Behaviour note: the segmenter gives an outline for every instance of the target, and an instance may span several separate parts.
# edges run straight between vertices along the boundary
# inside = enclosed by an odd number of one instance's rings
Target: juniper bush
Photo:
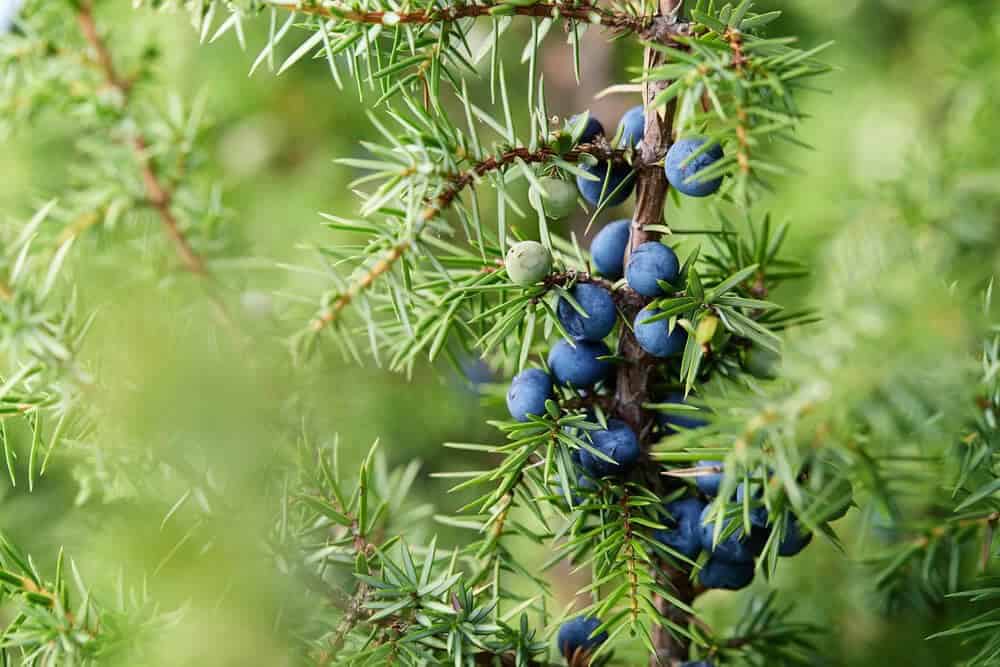
[[[780,34],[779,12],[759,11],[750,1],[664,0],[658,4],[534,2],[249,2],[136,0],[138,11],[187,9],[203,42],[227,37],[255,53],[250,69],[282,72],[316,58],[306,93],[325,74],[362,97],[369,114],[362,146],[370,155],[339,162],[364,172],[347,187],[360,206],[324,215],[326,227],[350,240],[308,241],[318,264],[267,260],[291,274],[262,308],[246,308],[261,261],[235,233],[210,164],[221,151],[201,121],[222,109],[160,89],[156,32],[104,23],[104,2],[27,0],[0,44],[0,131],[53,124],[73,137],[66,192],[0,232],[0,403],[5,411],[3,457],[19,498],[50,482],[49,464],[88,495],[159,509],[159,536],[183,526],[140,593],[94,596],[59,555],[51,577],[1,535],[2,663],[95,665],[114,652],[120,664],[146,664],[140,645],[179,645],[168,630],[187,611],[162,612],[154,590],[180,554],[239,553],[226,575],[252,560],[281,594],[265,622],[282,654],[220,659],[216,663],[536,665],[611,665],[818,664],[829,660],[811,650],[819,628],[797,621],[767,588],[773,573],[814,540],[840,541],[831,524],[857,503],[867,520],[884,513],[886,554],[875,559],[879,596],[938,610],[964,587],[994,601],[990,586],[973,587],[973,570],[987,571],[998,520],[996,446],[1000,344],[989,318],[994,245],[989,131],[952,154],[944,147],[955,128],[993,116],[993,96],[953,84],[957,100],[934,109],[951,123],[924,145],[933,164],[884,190],[877,231],[843,222],[805,262],[789,256],[785,240],[809,246],[777,196],[806,116],[802,96],[827,69],[820,53]],[[161,290],[153,301],[220,347],[228,341],[257,378],[295,377],[285,366],[330,353],[425,381],[428,366],[484,364],[476,400],[509,413],[486,442],[448,442],[455,460],[430,460],[465,498],[451,512],[412,457],[374,447],[356,457],[306,417],[331,407],[310,382],[267,389],[282,439],[258,498],[269,507],[264,529],[242,530],[246,505],[228,491],[253,457],[221,459],[212,446],[193,454],[141,449],[131,460],[103,442],[123,426],[105,418],[108,402],[142,390],[143,381],[111,393],[101,353],[81,343],[92,321],[103,336],[116,329],[87,308],[90,265],[141,267]],[[591,113],[561,121],[571,78],[540,71],[553,62],[578,63],[598,32],[640,63],[634,83],[604,88],[627,108],[612,136]],[[403,403],[408,434],[461,420],[470,401],[426,406],[423,386]],[[984,667],[1000,648],[1000,623],[973,617],[953,631],[983,642],[968,664]],[[280,144],[321,146],[304,103],[282,115]],[[707,589],[746,589],[747,610],[704,618],[696,599]],[[292,359],[268,354],[258,327],[290,321]],[[194,296],[211,316],[210,326],[170,305]],[[314,167],[309,162],[280,183],[289,202]],[[157,437],[179,447],[191,434],[172,422]],[[249,545],[218,539],[226,523],[254,537]],[[607,221],[606,207],[627,204],[629,218]],[[542,57],[542,45],[568,49],[569,59]],[[578,241],[596,225],[589,259]],[[213,425],[227,413],[204,401]],[[711,199],[697,209],[674,194]],[[582,579],[560,587],[561,567]],[[971,33],[984,21],[953,22]],[[946,32],[953,21],[924,22]],[[486,462],[457,469],[475,455]]]

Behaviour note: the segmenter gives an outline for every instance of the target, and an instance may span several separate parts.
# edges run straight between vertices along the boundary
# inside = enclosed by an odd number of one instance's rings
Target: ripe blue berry
[[[608,335],[614,327],[617,317],[617,311],[611,294],[601,286],[590,283],[577,283],[570,292],[571,296],[586,313],[586,318],[566,299],[560,298],[557,308],[558,318],[565,329],[575,340],[599,341]]]
[[[707,661],[687,661],[680,664],[679,667],[714,667],[714,663]]]
[[[752,524],[750,533],[744,540],[747,547],[755,557],[759,557],[763,552],[772,533],[772,526],[760,526]]]
[[[695,559],[702,549],[701,536],[700,516],[706,504],[698,498],[688,497],[667,504],[666,509],[671,518],[664,523],[669,527],[665,530],[656,530],[653,535],[659,542],[690,559]]]
[[[612,280],[619,280],[624,274],[624,255],[630,236],[631,221],[627,219],[610,222],[596,234],[591,243],[590,249],[594,267],[597,272]]]
[[[561,653],[568,659],[572,658],[578,651],[589,653],[605,642],[608,638],[607,632],[603,631],[595,636],[592,636],[595,630],[601,625],[601,621],[594,617],[581,617],[568,620],[561,625],[557,637],[557,645]]]
[[[699,573],[699,581],[707,588],[717,589],[738,590],[744,588],[752,582],[754,574],[754,567],[753,562],[732,563],[713,556],[706,561]]]
[[[700,428],[706,425],[706,421],[696,416],[697,412],[684,411],[682,412],[657,412],[656,419],[658,425],[667,434],[674,433],[682,429],[686,430]],[[668,392],[657,402],[676,404],[682,404],[686,403],[682,392]]]
[[[687,341],[687,331],[682,327],[675,323],[673,330],[669,329],[670,322],[669,318],[646,323],[647,320],[655,315],[660,311],[647,307],[637,313],[634,322],[634,331],[637,342],[646,351],[654,356],[664,358],[682,353]]]
[[[550,273],[552,265],[552,257],[550,251],[540,243],[533,241],[523,241],[513,245],[507,253],[505,263],[508,275],[513,282],[522,286],[530,286],[537,283]]]
[[[631,253],[625,272],[628,284],[641,295],[649,297],[658,297],[665,294],[657,281],[664,281],[671,283],[677,280],[679,274],[680,266],[678,259],[673,250],[656,241],[650,241],[642,244]]]
[[[644,136],[644,128],[645,122],[644,113],[644,109],[642,105],[638,105],[629,109],[622,117],[619,126],[620,138],[622,147],[626,147],[635,148],[642,140]]]
[[[629,426],[620,420],[610,419],[607,423],[607,429],[588,432],[594,448],[615,462],[613,463],[597,457],[587,450],[581,451],[581,465],[588,473],[597,478],[626,472],[638,461],[640,454],[640,448],[638,440],[635,434]]]
[[[609,376],[613,367],[611,363],[597,358],[611,354],[609,348],[603,342],[577,341],[574,346],[564,339],[560,339],[552,348],[548,357],[548,364],[557,383],[578,388],[585,388],[593,385]]]
[[[528,420],[528,415],[540,416],[545,414],[545,401],[554,397],[552,381],[549,375],[540,369],[530,367],[514,377],[506,396],[507,407],[512,417],[519,422],[524,422]]]
[[[495,378],[493,370],[482,358],[469,354],[464,354],[459,357],[457,371],[454,376],[458,388],[464,393],[474,395],[481,394],[482,385],[493,382]]]
[[[665,158],[665,170],[667,179],[671,185],[681,193],[693,197],[703,197],[713,194],[721,187],[722,177],[706,178],[691,178],[724,157],[721,147],[715,143],[695,157],[683,164],[691,154],[699,150],[707,142],[704,138],[693,137],[679,140],[670,147]]]
[[[590,143],[599,135],[604,134],[604,129],[602,124],[589,112],[584,112],[587,116],[587,120],[583,130],[578,140],[578,143]],[[572,116],[569,121],[569,127],[574,126],[582,114]]]
[[[812,533],[804,533],[798,521],[795,517],[791,516],[788,519],[784,535],[779,545],[778,550],[779,555],[787,557],[796,555],[804,549],[811,542],[813,537]]]
[[[697,466],[704,469],[713,468],[713,470],[706,472],[695,477],[696,484],[700,491],[706,495],[712,497],[717,496],[723,479],[722,466],[722,461],[710,460],[698,460]]]
[[[747,536],[743,535],[743,527],[737,527],[736,531],[731,533],[713,546],[713,538],[715,530],[715,519],[708,519],[711,507],[707,504],[700,516],[700,524],[702,545],[704,550],[712,554],[712,558],[732,563],[741,563],[752,562],[754,555],[747,543]],[[724,533],[732,518],[724,521],[723,528]]]
[[[630,195],[634,187],[634,182],[632,168],[626,163],[616,163],[611,166],[609,175],[608,162],[602,161],[592,166],[587,165],[580,167],[586,172],[594,176],[596,180],[587,179],[582,176],[577,176],[576,183],[581,194],[587,202],[593,205],[598,205],[601,201],[602,191],[608,206],[613,206],[623,203]],[[605,179],[607,183],[605,188]]]

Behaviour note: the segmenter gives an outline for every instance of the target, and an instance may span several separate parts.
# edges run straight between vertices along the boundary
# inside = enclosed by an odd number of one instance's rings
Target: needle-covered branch
[[[15,546],[6,536],[0,536],[0,603],[12,614],[6,626],[0,629],[0,659],[27,665],[61,664],[92,665],[97,660],[142,656],[138,643],[144,633],[144,626],[156,627],[161,632],[169,628],[179,618],[176,612],[164,613],[149,605],[144,593],[120,591],[118,606],[106,606],[99,604],[92,592],[85,586],[75,564],[71,561],[67,563],[60,550],[53,579],[44,578],[32,559]]]
[[[396,11],[389,9],[378,11],[359,11],[347,6],[310,0],[303,2],[291,2],[276,0],[272,4],[294,11],[343,21],[391,26],[402,24],[421,24],[444,23],[469,19],[515,15],[539,18],[547,18],[596,24],[615,30],[637,32],[645,30],[653,23],[654,17],[618,12],[586,2],[577,3],[540,2],[526,5],[515,3],[492,2],[476,3],[456,3],[450,7],[432,3],[424,8],[408,11]]]
[[[146,48],[138,58],[116,53],[93,1],[46,3],[28,0],[18,20],[18,30],[6,36],[0,53],[9,85],[0,90],[0,106],[11,113],[0,114],[0,130],[15,132],[34,122],[44,122],[45,114],[60,113],[73,120],[79,130],[74,142],[76,162],[87,166],[72,172],[71,187],[62,193],[52,216],[65,226],[56,241],[92,236],[95,229],[112,229],[122,221],[148,223],[147,211],[152,211],[181,267],[200,277],[209,276],[204,254],[221,254],[232,243],[219,233],[219,224],[227,215],[215,186],[204,187],[192,165],[202,162],[200,148],[206,99],[200,98],[187,108],[176,95],[167,95],[167,105],[146,105],[146,97],[156,80],[153,71],[158,51]]]
[[[202,258],[193,248],[182,230],[171,208],[173,192],[162,183],[155,164],[150,156],[147,139],[138,131],[130,138],[146,191],[148,203],[157,211],[166,234],[176,248],[178,255],[187,269],[196,275],[207,276],[207,269]],[[92,0],[81,0],[77,5],[77,19],[84,37],[91,48],[109,86],[121,96],[123,106],[129,103],[133,81],[124,78],[118,73],[111,54],[100,33],[94,17]]]
[[[426,206],[420,212],[411,237],[403,240],[393,246],[360,277],[351,284],[332,304],[312,322],[311,328],[317,331],[336,320],[342,310],[381,276],[392,269],[394,264],[406,253],[419,238],[429,223],[443,215],[464,190],[476,186],[483,177],[495,172],[502,172],[518,164],[543,164],[559,160],[575,163],[583,153],[609,159],[616,159],[615,153],[601,146],[576,146],[560,154],[548,146],[535,150],[522,147],[506,150],[499,154],[479,161],[464,171],[445,176],[441,192],[426,202]]]

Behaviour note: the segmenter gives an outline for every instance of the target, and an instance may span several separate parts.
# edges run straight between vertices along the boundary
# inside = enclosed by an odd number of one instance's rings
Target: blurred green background
[[[423,459],[427,472],[479,466],[439,447],[447,440],[495,442],[499,436],[483,420],[500,414],[497,400],[483,399],[452,368],[422,369],[411,379],[344,363],[333,348],[299,369],[290,364],[279,300],[270,295],[284,290],[318,294],[324,280],[283,270],[279,263],[310,264],[315,243],[333,241],[317,213],[356,210],[348,184],[353,175],[332,159],[360,154],[357,139],[372,134],[362,102],[333,86],[324,62],[302,62],[278,78],[265,71],[247,77],[252,54],[242,53],[232,37],[201,47],[185,17],[130,10],[125,1],[105,3],[100,18],[115,25],[111,41],[127,52],[150,39],[161,46],[161,79],[187,97],[206,92],[212,128],[207,137],[210,170],[226,187],[225,201],[234,212],[233,230],[257,260],[221,269],[236,301],[252,312],[253,359],[214,326],[200,290],[183,276],[168,280],[132,270],[144,253],[102,242],[78,246],[73,262],[81,296],[101,313],[83,352],[100,378],[100,445],[62,448],[33,493],[0,479],[0,524],[49,569],[61,544],[101,592],[121,573],[134,582],[148,572],[152,595],[166,607],[187,602],[191,613],[161,638],[163,665],[285,665],[285,640],[273,628],[275,613],[292,595],[261,551],[275,510],[267,491],[299,429],[323,439],[339,432],[346,458],[358,458],[377,437],[391,464]],[[883,200],[907,196],[916,207],[931,208],[949,182],[926,177],[943,147],[981,169],[981,178],[1000,189],[1000,171],[991,171],[1000,120],[975,116],[1000,82],[1000,9],[990,0],[797,0],[759,4],[786,11],[772,31],[799,35],[804,45],[836,41],[825,57],[838,68],[804,104],[811,117],[798,137],[815,148],[788,156],[801,170],[784,178],[762,208],[793,222],[792,255],[814,260],[842,226],[864,214],[876,225]],[[857,561],[863,549],[854,512],[836,526],[845,535],[846,555],[821,542],[782,566],[777,582],[754,584],[756,592],[771,586],[799,605],[797,614],[832,630],[821,640],[830,665],[948,665],[964,655],[961,646],[921,639],[962,614],[946,606],[884,614],[872,600],[870,572]],[[73,119],[47,116],[31,130],[9,139],[0,151],[0,216],[19,221],[73,180]],[[636,98],[616,95],[592,102],[594,92],[627,79],[641,56],[620,43],[610,47],[592,31],[580,88],[572,82],[569,50],[557,36],[550,38],[543,64],[553,112],[563,116],[589,105],[608,128]],[[186,480],[164,475],[162,461],[214,472],[205,494],[160,525],[186,487]],[[448,511],[461,504],[444,493],[447,485],[422,475],[414,503],[431,500]],[[713,621],[735,616],[741,594],[713,593],[702,599]],[[515,29],[505,37],[512,68],[523,43]],[[689,204],[670,219],[700,218],[704,209]],[[144,243],[162,244],[156,222],[150,218]],[[563,603],[575,585],[562,580],[555,585]],[[444,541],[455,544],[462,536],[442,527]],[[777,299],[796,300],[802,294],[790,291]],[[263,43],[259,25],[249,43]]]

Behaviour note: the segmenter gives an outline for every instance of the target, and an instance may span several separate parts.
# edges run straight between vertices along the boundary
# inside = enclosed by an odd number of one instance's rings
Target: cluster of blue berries
[[[507,395],[507,407],[512,417],[521,422],[545,414],[547,401],[554,399],[556,386],[588,391],[611,378],[614,366],[608,359],[612,353],[604,339],[612,333],[619,315],[613,295],[605,285],[592,282],[577,282],[557,304],[557,316],[562,327],[572,340],[562,338],[554,344],[548,356],[548,372],[535,368],[527,369],[514,377]],[[646,296],[663,296],[670,283],[679,278],[679,263],[674,251],[659,242],[648,242],[640,246],[631,254],[625,272],[627,282],[637,292]],[[604,430],[590,432],[590,438],[595,448],[614,460],[614,465],[585,451],[581,455],[581,464],[593,477],[602,477],[614,472],[623,473],[639,459],[639,444],[635,433],[623,422],[611,419]],[[656,318],[656,309],[645,308],[636,315],[633,325],[637,341],[648,352],[657,357],[668,357],[680,354],[686,344],[687,332],[677,324],[671,329],[666,318]],[[593,251],[598,269],[610,278],[621,278],[596,257],[623,256],[628,239],[628,220],[611,224],[595,239]],[[521,247],[531,241],[515,245],[508,255],[508,271],[520,275],[519,259],[529,255]],[[547,271],[552,263],[531,258],[532,266],[541,266]],[[620,272],[622,263],[620,259],[616,267]],[[624,224],[625,234],[619,231]]]
[[[680,276],[680,264],[675,251],[657,241],[649,241],[638,246],[630,255],[626,266],[624,259],[625,251],[629,241],[631,221],[626,219],[613,222],[604,227],[594,238],[591,245],[591,253],[594,266],[597,272],[612,280],[617,280],[624,276],[629,286],[639,294],[652,298],[665,296]],[[659,311],[651,307],[646,307],[638,312],[633,322],[633,328],[637,341],[642,348],[654,356],[663,358],[679,354],[684,348],[687,337],[686,331],[679,326],[670,327],[669,319],[658,315]]]
[[[513,378],[506,397],[508,411],[514,420],[524,422],[547,415],[558,416],[557,389],[564,388],[578,395],[594,395],[613,380],[612,351],[603,340],[612,334],[621,314],[608,282],[596,280],[576,281],[559,300],[555,311],[565,336],[553,345],[547,359],[547,369],[528,368]],[[705,525],[707,502],[700,497],[690,496],[666,505],[670,520],[667,529],[657,531],[655,537],[671,551],[693,562],[704,549],[712,552],[699,577],[706,587],[735,589],[747,585],[753,576],[754,547],[745,546],[746,540],[730,537],[712,548],[713,524]],[[609,223],[594,238],[590,248],[595,272],[612,282],[624,279],[633,292],[650,299],[663,297],[677,290],[681,277],[681,265],[673,249],[655,240],[634,247],[625,261],[632,225],[628,219]],[[622,420],[611,418],[599,429],[586,431],[590,446],[572,452],[578,490],[595,490],[601,478],[625,476],[638,463],[642,450],[635,430]],[[694,177],[723,158],[721,148],[698,137],[676,141],[665,158],[665,171],[670,184],[684,195],[703,197],[718,191],[722,178]],[[686,346],[687,332],[653,307],[639,309],[631,323],[637,343],[649,354],[660,359],[680,355]],[[621,204],[632,191],[632,168],[624,162],[602,162],[581,167],[599,180],[576,179],[580,195],[591,204]],[[578,664],[578,656],[587,656],[609,638],[598,617],[580,616],[566,621],[558,631],[557,646],[571,664]],[[515,245],[508,254],[506,265],[513,282],[523,285],[535,285],[551,273],[551,254],[540,244],[528,240]],[[644,111],[639,105],[624,114],[617,133],[619,148],[636,149],[644,136]],[[537,202],[548,217],[557,217],[569,209],[569,198],[563,186],[547,180]],[[704,425],[697,417],[660,413],[655,420],[660,433],[667,434]],[[587,115],[578,142],[594,144],[605,131],[599,120]],[[685,662],[681,667],[711,667],[711,662]],[[683,395],[667,394],[665,402],[683,403]],[[573,494],[572,505],[580,505],[580,499]]]
[[[609,289],[593,283],[577,283],[569,292],[569,299],[562,297],[557,305],[557,318],[572,340],[560,339],[552,348],[548,356],[548,372],[535,368],[529,368],[514,377],[507,394],[507,406],[512,418],[521,422],[546,414],[546,402],[554,399],[556,385],[575,390],[592,391],[600,383],[610,381],[614,365],[606,359],[612,352],[603,340],[611,333],[617,321],[617,308]],[[592,447],[607,458],[596,457],[591,451],[583,450],[578,453],[579,464],[587,474],[596,479],[610,475],[624,474],[638,461],[640,452],[639,441],[634,431],[621,420],[609,419],[604,429],[589,432]]]
[[[666,504],[666,509],[671,518],[669,529],[657,531],[655,536],[661,543],[692,561],[704,550],[710,555],[699,571],[699,581],[707,588],[740,589],[750,584],[754,574],[754,559],[760,556],[773,531],[777,527],[762,502],[763,488],[758,488],[751,493],[749,519],[751,528],[748,534],[740,525],[734,532],[727,529],[734,518],[723,518],[721,535],[726,536],[718,541],[714,540],[716,523],[711,517],[711,506],[699,497],[691,496]],[[777,548],[779,556],[786,557],[797,555],[812,541],[813,535],[803,529],[796,516],[788,512]],[[698,461],[703,473],[696,477],[696,486],[701,493],[710,498],[718,494],[723,482],[723,470],[721,461]],[[844,503],[825,519],[834,520],[844,517],[850,503]],[[735,499],[738,504],[744,504],[747,491],[746,483],[741,483],[736,490]]]
[[[718,191],[722,184],[722,175],[704,175],[724,157],[721,146],[701,137],[688,137],[676,141],[667,152],[664,162],[666,176],[672,187],[682,194],[694,197],[706,197]],[[610,206],[621,204],[629,197],[634,186],[632,169],[627,163],[602,161],[595,165],[586,165],[582,169],[597,180],[589,179],[582,176],[577,176],[577,186],[584,199],[592,205],[598,205],[603,200]],[[629,109],[620,119],[618,133],[618,148],[635,149],[644,137],[644,108],[639,105]],[[591,143],[599,136],[605,134],[603,124],[588,113],[579,139],[579,143]],[[571,120],[571,125],[580,121],[578,116]]]
[[[724,519],[722,539],[714,541],[715,523],[711,516],[711,498],[717,495],[723,483],[722,463],[718,461],[699,461],[703,473],[696,478],[696,487],[705,497],[693,493],[665,504],[667,516],[666,528],[655,531],[654,537],[674,554],[694,564],[703,550],[709,554],[698,572],[699,583],[707,589],[737,590],[748,586],[754,578],[754,559],[761,555],[773,529],[767,510],[763,505],[754,505],[750,512],[751,531],[747,535],[740,527],[734,532],[727,530],[732,518]],[[573,664],[576,655],[590,653],[607,640],[607,632],[594,633],[601,625],[600,619],[592,616],[578,616],[563,623],[558,633],[557,644],[563,655]],[[803,531],[795,517],[789,514],[778,548],[779,556],[795,556],[812,541],[812,534]],[[695,417],[683,417],[663,414],[659,421],[666,433],[675,427],[696,428],[705,423]],[[681,662],[681,667],[713,667],[713,663],[706,661]],[[736,500],[743,503],[745,488],[742,484],[737,488]],[[830,520],[842,517],[847,510],[846,506]],[[677,395],[669,395],[668,402],[680,401]],[[762,490],[753,495],[756,502],[762,497]]]
[[[766,522],[766,510],[761,521],[752,521],[753,529],[746,535],[740,525],[734,533],[728,530],[731,519],[724,519],[722,534],[727,536],[715,542],[714,537],[716,522],[710,517],[711,505],[700,497],[688,496],[665,505],[669,517],[667,529],[656,531],[655,538],[674,552],[691,561],[695,560],[704,549],[710,556],[698,573],[700,583],[707,588],[714,588],[735,590],[743,588],[752,582],[754,574],[754,560],[763,550],[770,530]],[[700,488],[704,492],[709,485],[702,482],[702,477],[714,478],[720,474],[714,472],[698,478]],[[796,552],[806,545],[797,545]]]

